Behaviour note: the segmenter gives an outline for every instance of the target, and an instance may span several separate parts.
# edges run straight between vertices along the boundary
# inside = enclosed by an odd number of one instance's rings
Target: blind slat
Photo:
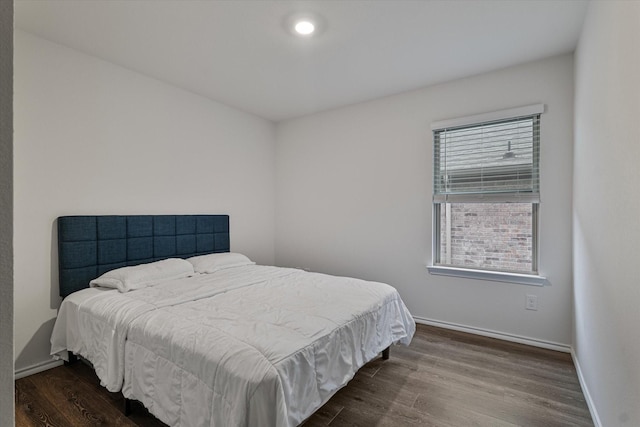
[[[444,201],[464,199],[485,200],[492,198],[507,201],[539,201],[539,128],[540,114],[531,116],[486,123],[434,130],[434,201]]]

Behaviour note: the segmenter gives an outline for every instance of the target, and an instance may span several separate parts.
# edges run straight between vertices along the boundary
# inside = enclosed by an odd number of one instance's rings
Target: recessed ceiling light
[[[296,23],[294,27],[295,31],[300,35],[310,35],[315,31],[315,27],[314,23],[308,20],[301,20]]]
[[[326,28],[326,22],[323,17],[315,13],[309,12],[302,13],[294,13],[285,17],[284,23],[285,29],[292,35],[303,38],[316,37],[324,32]]]

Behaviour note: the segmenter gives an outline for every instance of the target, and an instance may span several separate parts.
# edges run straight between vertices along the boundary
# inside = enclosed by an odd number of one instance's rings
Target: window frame
[[[541,286],[548,284],[546,277],[539,275],[539,252],[540,248],[539,231],[539,212],[540,208],[539,199],[527,200],[526,196],[515,202],[532,203],[532,273],[515,272],[502,270],[480,269],[444,264],[440,263],[441,233],[441,208],[448,203],[465,203],[464,198],[455,197],[453,200],[435,201],[435,189],[432,204],[432,263],[427,267],[430,274],[513,283],[528,285]],[[528,106],[499,111],[455,119],[435,122],[431,125],[434,140],[436,131],[446,128],[452,128],[466,126],[480,126],[487,123],[504,120],[514,119],[520,117],[541,115],[545,108],[544,104],[537,104]],[[495,195],[486,203],[505,203],[514,202],[513,198],[508,197],[502,202]],[[482,195],[469,195],[469,199],[482,199]],[[538,133],[538,149],[541,142]],[[431,164],[435,169],[435,160]],[[540,162],[536,158],[534,162]],[[435,177],[435,171],[431,176]]]

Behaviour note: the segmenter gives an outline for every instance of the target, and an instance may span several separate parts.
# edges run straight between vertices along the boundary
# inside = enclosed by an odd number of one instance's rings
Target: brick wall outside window
[[[452,203],[449,210],[444,203],[441,208],[441,246],[440,263],[460,267],[519,272],[532,272],[532,205],[528,203]],[[450,228],[446,218],[448,209],[450,213]],[[446,236],[450,232],[450,239]]]

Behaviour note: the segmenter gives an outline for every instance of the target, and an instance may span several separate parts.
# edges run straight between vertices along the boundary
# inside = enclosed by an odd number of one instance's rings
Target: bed
[[[139,401],[160,420],[172,426],[292,426],[299,425],[351,379],[360,367],[397,343],[408,345],[415,331],[414,322],[396,290],[387,284],[255,264],[244,255],[230,252],[229,219],[227,215],[136,215],[132,216],[71,216],[58,218],[60,294],[64,297],[52,334],[52,356],[68,361],[78,354],[91,363],[102,385],[114,392],[121,391],[126,399]]]

